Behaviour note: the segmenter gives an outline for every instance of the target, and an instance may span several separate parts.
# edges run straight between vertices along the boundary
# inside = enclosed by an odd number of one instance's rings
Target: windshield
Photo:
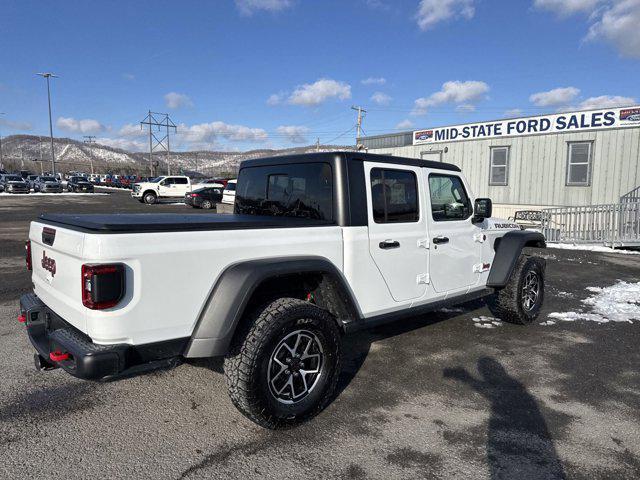
[[[40,180],[46,182],[54,182],[57,180],[53,177],[40,177]]]
[[[23,181],[22,177],[15,175],[9,175],[5,177],[6,182],[7,181],[18,181],[22,182]]]
[[[226,191],[236,191],[237,184],[235,183],[228,183],[226,187],[225,188]]]
[[[148,180],[148,183],[158,183],[164,179],[165,178],[164,176],[160,176],[160,177],[153,178]]]
[[[288,216],[324,220],[333,220],[333,179],[331,166],[326,163],[299,163],[301,164],[278,165],[259,167],[251,167],[242,169],[239,176],[235,204],[235,213],[242,214],[280,216]]]
[[[72,183],[73,182],[77,182],[86,181],[85,177],[75,176],[71,178]]]

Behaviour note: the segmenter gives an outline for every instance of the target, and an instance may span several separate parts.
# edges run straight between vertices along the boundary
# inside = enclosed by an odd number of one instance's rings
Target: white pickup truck
[[[524,325],[536,319],[544,297],[544,260],[533,253],[546,245],[540,233],[520,230],[516,224],[491,218],[491,200],[475,199],[458,167],[444,163],[352,152],[334,152],[244,161],[239,174],[234,215],[137,214],[133,215],[90,214],[80,215],[44,214],[31,224],[27,249],[27,264],[33,271],[34,292],[21,297],[20,317],[35,348],[36,366],[41,369],[61,368],[78,378],[95,379],[125,375],[191,358],[225,356],[224,365],[231,400],[245,416],[267,428],[283,428],[308,419],[320,411],[332,398],[340,370],[340,336],[356,329],[418,315],[485,295],[499,318]]]
[[[154,204],[162,199],[174,199],[178,198],[182,199],[188,193],[192,191],[192,187],[190,179],[186,176],[161,176],[146,182],[137,183],[133,185],[131,193],[132,197],[142,202],[149,204]]]

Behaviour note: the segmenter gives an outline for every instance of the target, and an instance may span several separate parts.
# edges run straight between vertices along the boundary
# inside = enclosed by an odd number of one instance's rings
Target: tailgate
[[[80,330],[86,333],[86,325],[85,308],[82,303],[81,290],[81,274],[84,233],[32,221],[29,236],[31,243],[31,249],[33,270],[32,278],[36,295],[52,310],[69,323]]]

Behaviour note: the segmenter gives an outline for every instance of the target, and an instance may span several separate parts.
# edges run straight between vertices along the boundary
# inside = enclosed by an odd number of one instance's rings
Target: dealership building
[[[488,197],[493,199],[495,216],[510,217],[518,210],[536,210],[549,207],[594,205],[618,203],[621,198],[640,186],[640,106],[554,114],[439,127],[359,138],[358,143],[368,152],[452,163],[459,166],[465,174],[476,197]]]

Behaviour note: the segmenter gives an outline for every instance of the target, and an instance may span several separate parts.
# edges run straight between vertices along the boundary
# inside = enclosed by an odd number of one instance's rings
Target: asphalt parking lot
[[[533,326],[521,327],[497,322],[481,301],[353,335],[344,339],[345,359],[338,396],[318,418],[296,429],[278,432],[264,431],[239,415],[228,398],[219,360],[188,362],[172,369],[112,382],[92,383],[75,379],[58,370],[44,373],[34,371],[31,346],[16,319],[19,295],[29,290],[29,276],[24,268],[23,250],[29,222],[41,212],[172,212],[203,214],[183,205],[143,205],[129,198],[127,192],[113,192],[109,196],[0,197],[0,478],[332,478],[553,479],[640,478],[640,324],[621,321],[602,323],[592,311],[602,304],[588,299],[599,293],[595,287],[640,283],[640,255],[630,255],[547,249],[547,294],[543,314]],[[569,311],[582,318],[567,322]],[[627,308],[638,308],[632,300]]]

